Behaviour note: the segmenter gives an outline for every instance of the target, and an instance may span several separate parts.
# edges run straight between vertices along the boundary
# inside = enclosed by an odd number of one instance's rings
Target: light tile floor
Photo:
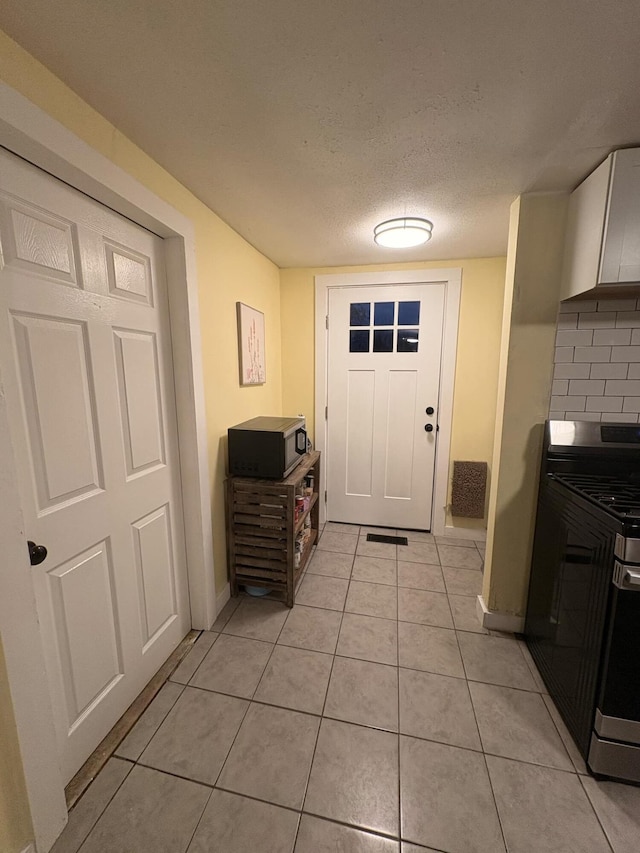
[[[475,598],[481,588],[482,550],[472,542],[408,533],[408,547],[366,542],[365,528],[328,524],[290,610],[278,602],[241,597],[228,603],[212,630],[200,638],[70,815],[69,824],[53,853],[386,853],[506,853],[636,853],[640,848],[640,788],[594,781],[585,767],[545,690],[524,644],[511,635],[489,633],[476,623]]]

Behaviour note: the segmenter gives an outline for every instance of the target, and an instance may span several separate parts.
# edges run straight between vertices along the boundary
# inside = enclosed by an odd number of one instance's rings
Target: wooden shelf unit
[[[227,548],[232,596],[236,596],[240,585],[263,587],[280,594],[288,607],[293,607],[297,583],[307,563],[318,535],[319,517],[318,491],[320,478],[320,451],[314,451],[303,456],[297,467],[286,479],[278,481],[237,476],[230,476],[227,481]],[[309,509],[295,519],[295,499],[302,491],[306,477],[310,472],[314,474],[314,491]],[[295,543],[297,534],[304,528],[305,517],[311,516],[310,536],[302,552],[299,566],[295,567]]]

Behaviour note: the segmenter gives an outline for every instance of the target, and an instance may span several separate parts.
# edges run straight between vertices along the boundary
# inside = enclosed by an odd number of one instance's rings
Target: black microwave
[[[307,450],[307,436],[304,418],[266,417],[257,417],[228,429],[228,448],[229,474],[259,478],[280,479],[287,477],[291,473]]]

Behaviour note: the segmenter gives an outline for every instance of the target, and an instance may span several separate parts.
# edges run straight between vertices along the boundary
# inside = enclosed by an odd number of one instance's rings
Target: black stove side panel
[[[608,602],[612,586],[611,582],[614,554],[615,532],[600,512],[593,513],[574,500],[567,489],[543,478],[540,487],[525,630],[526,642],[546,684],[567,726],[583,755],[587,756],[594,717]]]

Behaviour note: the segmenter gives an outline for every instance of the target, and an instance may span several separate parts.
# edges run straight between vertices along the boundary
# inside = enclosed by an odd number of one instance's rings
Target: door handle
[[[433,425],[431,424],[426,424],[424,428],[426,432],[430,433],[431,432],[433,431]]]
[[[621,563],[617,559],[614,564],[613,579],[613,583],[618,589],[640,591],[640,572],[637,567]]]
[[[28,539],[28,548],[31,565],[39,565],[47,558],[47,548],[42,545],[38,545],[34,542]]]

